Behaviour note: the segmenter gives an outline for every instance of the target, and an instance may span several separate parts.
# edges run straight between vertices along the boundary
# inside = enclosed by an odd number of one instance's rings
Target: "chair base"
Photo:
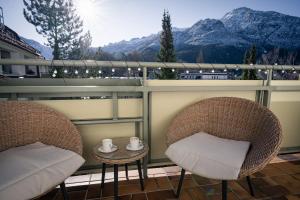
[[[250,192],[251,196],[255,197],[253,196],[255,196],[254,191],[254,190],[251,180],[250,176],[248,176],[246,177]]]
[[[179,198],[181,190],[181,188],[182,186],[185,173],[185,169],[182,168],[181,173],[180,179],[179,182],[176,194],[175,193],[176,198]]]
[[[66,190],[65,183],[64,182],[60,184],[60,187],[63,197],[64,200],[69,200],[68,194]]]

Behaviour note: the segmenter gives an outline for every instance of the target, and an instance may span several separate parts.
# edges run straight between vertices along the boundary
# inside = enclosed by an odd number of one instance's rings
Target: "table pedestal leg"
[[[101,187],[101,191],[104,187],[105,177],[106,165],[104,162],[102,165],[102,174]]]
[[[114,199],[117,200],[118,200],[118,164],[114,164]]]
[[[128,164],[126,162],[125,167],[126,179],[129,180],[128,173]]]
[[[144,184],[142,174],[141,168],[141,164],[140,160],[135,161],[137,162],[139,176],[141,188],[142,191],[144,191]]]

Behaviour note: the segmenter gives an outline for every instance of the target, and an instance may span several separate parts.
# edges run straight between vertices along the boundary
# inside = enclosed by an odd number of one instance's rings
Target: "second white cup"
[[[130,144],[132,149],[138,149],[140,146],[140,139],[137,137],[130,137]]]

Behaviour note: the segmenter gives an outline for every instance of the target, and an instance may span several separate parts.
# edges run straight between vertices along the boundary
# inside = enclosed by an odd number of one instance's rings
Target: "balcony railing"
[[[84,168],[92,168],[96,164],[90,156],[90,152],[93,146],[103,138],[108,137],[130,136],[137,135],[147,142],[150,148],[149,156],[144,161],[144,170],[148,164],[153,165],[168,162],[164,155],[165,147],[165,134],[167,127],[174,115],[187,105],[202,99],[215,96],[234,96],[250,99],[270,108],[279,118],[283,127],[284,139],[282,145],[282,153],[300,151],[300,137],[299,133],[300,127],[300,80],[273,80],[273,72],[282,70],[297,74],[300,70],[300,66],[260,65],[205,64],[195,63],[168,63],[146,62],[102,61],[86,60],[82,61],[64,60],[18,60],[0,59],[0,65],[18,65],[43,66],[61,68],[86,67],[91,68],[95,67],[124,68],[139,68],[143,71],[141,79],[72,79],[66,78],[14,79],[6,78],[0,79],[0,99],[5,100],[30,100],[45,104],[66,114],[80,130],[84,144],[84,156],[88,161]],[[263,70],[266,75],[266,80],[149,80],[147,74],[150,69],[167,68],[194,70],[220,70],[255,69],[259,71]]]

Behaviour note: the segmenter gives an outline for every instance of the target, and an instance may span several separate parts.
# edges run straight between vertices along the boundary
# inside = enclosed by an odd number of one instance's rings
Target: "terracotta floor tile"
[[[300,192],[300,180],[297,179],[292,176],[288,175],[285,175],[281,176],[275,176],[271,178],[280,185],[284,187],[292,193],[290,194],[299,194]]]
[[[175,196],[173,190],[164,190],[162,191],[151,192],[147,193],[147,196],[148,200],[172,200],[177,198]]]
[[[300,167],[297,163],[297,162],[284,162],[280,163],[277,163],[273,165],[274,167],[278,168],[283,171],[287,174],[293,174],[300,173]]]
[[[193,188],[184,189],[186,190],[189,195],[193,200],[206,200],[207,198],[207,194],[201,189],[203,188],[197,187]]]
[[[114,192],[114,183],[112,182],[105,184],[104,188],[101,192],[101,196],[102,198],[107,197],[113,196]]]
[[[277,165],[275,164],[270,164],[260,171],[257,173],[253,175],[257,177],[264,176],[276,176],[286,174],[283,170],[280,169],[275,167]]]
[[[251,181],[255,191],[255,198],[264,198],[267,196],[260,190],[260,186],[261,187],[271,186],[266,181],[261,178],[251,178]],[[244,190],[246,190],[250,195],[250,192],[248,184],[245,178],[238,180],[237,183],[242,186]]]
[[[192,197],[187,189],[182,189],[181,194],[180,192],[179,200],[193,200]]]
[[[200,188],[202,188],[205,193],[211,195],[220,194],[222,191],[221,184],[218,184],[214,185],[208,185],[200,186]]]
[[[242,200],[244,199],[248,199],[252,198],[252,197],[248,191],[246,190],[240,185],[235,181],[229,181],[228,184],[228,186],[232,192],[236,194],[237,197],[238,195],[238,198]]]
[[[169,177],[157,177],[159,178],[155,178],[157,184],[159,189],[161,190],[165,190],[172,189],[172,186],[169,179],[167,178]]]
[[[88,189],[88,185],[82,185],[78,186],[79,185],[75,186],[69,187],[66,188],[68,192],[78,191],[87,190]]]
[[[199,187],[194,187],[196,188],[191,188],[185,189],[183,190],[180,196],[180,200],[184,199],[191,200],[206,200],[215,199],[220,200],[221,198],[221,194],[206,193],[203,189]],[[228,192],[228,199],[231,200],[238,200],[237,196],[233,193],[232,192]]]
[[[230,192],[229,191],[227,198],[229,200],[240,200],[238,198],[234,193]],[[221,194],[216,194],[218,195],[213,195],[208,198],[210,200],[218,200],[222,199],[222,198]]]
[[[148,192],[155,191],[159,189],[157,184],[154,178],[149,178],[144,180],[145,191]]]
[[[55,196],[56,196],[59,191],[60,193],[60,190],[58,189],[54,189],[52,190],[43,196],[37,199],[38,200],[53,200]]]
[[[187,188],[196,187],[198,186],[196,182],[193,180],[192,176],[188,175],[186,175],[183,181],[182,189],[183,188]],[[180,177],[179,179],[179,176],[169,176],[169,179],[174,189],[177,189],[179,181]]]
[[[300,180],[300,173],[298,174],[293,174],[292,176],[297,179]]]
[[[87,191],[87,198],[85,199],[90,199],[99,198],[101,197],[100,184],[96,184],[94,185],[89,185]]]
[[[266,196],[271,197],[278,197],[283,196],[289,194],[289,191],[284,187],[280,185],[275,185],[277,186],[273,186],[261,187],[259,188],[261,192],[263,192]]]
[[[129,185],[140,184],[139,179],[131,179],[129,180],[125,180],[121,181],[120,180],[118,184],[121,185]]]
[[[270,186],[274,186],[279,184],[270,177],[264,177],[262,179]]]
[[[297,159],[298,157],[297,161],[291,162],[297,165],[300,165],[300,153],[298,154],[297,155]]]
[[[126,195],[124,196],[119,196],[119,200],[131,200],[131,195]],[[114,197],[103,197],[105,198],[101,198],[101,200],[114,200]]]
[[[285,197],[289,200],[300,200],[300,195],[286,195]]]
[[[270,164],[261,171],[250,176],[254,187],[256,198],[260,200],[300,200],[300,161],[294,162],[283,162]],[[177,166],[158,169],[154,168],[150,170],[150,178],[147,178],[144,183],[145,187],[145,192],[141,192],[137,170],[129,171],[130,177],[129,181],[125,180],[125,175],[124,171],[120,171],[119,183],[119,196],[121,200],[157,200],[176,199],[174,193],[177,189],[177,186],[179,181],[181,168]],[[76,182],[83,180],[78,177],[73,177],[69,179],[67,186],[68,193],[71,200],[101,200],[113,200],[113,172],[106,172],[105,188],[101,192],[100,185],[101,173],[81,176],[86,178],[90,177],[90,181],[85,181],[88,185],[81,185],[85,182]],[[219,180],[209,179],[187,173],[185,177],[179,200],[204,200],[221,199],[221,185]],[[228,194],[228,199],[235,200],[246,200],[255,199],[249,194],[248,181],[244,178],[237,181],[229,181],[228,184],[229,189]],[[62,199],[62,195],[59,189],[56,189],[39,198],[38,200],[58,200]],[[173,175],[178,174],[177,176],[164,176],[169,173]]]
[[[195,175],[192,175],[193,178],[198,185],[204,185],[217,184],[221,182],[220,180],[209,179],[207,178]]]
[[[131,194],[143,192],[141,190],[140,184],[131,184],[125,185],[125,184],[123,185],[119,185],[119,194],[122,195],[126,195]]]
[[[76,191],[74,192],[68,192],[69,199],[72,200],[85,200],[86,195],[86,191]],[[62,193],[58,193],[58,196],[57,194],[54,200],[63,200],[63,198]]]
[[[130,200],[147,200],[146,193],[140,193],[136,194],[132,194],[132,199]]]

